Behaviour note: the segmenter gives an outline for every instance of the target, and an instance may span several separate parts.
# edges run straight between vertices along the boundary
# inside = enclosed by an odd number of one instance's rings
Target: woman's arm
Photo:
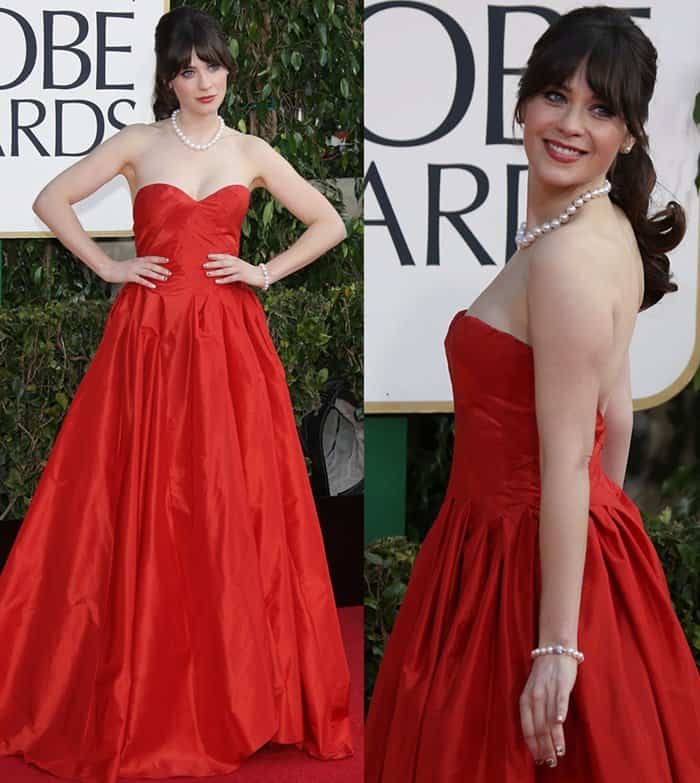
[[[134,158],[143,143],[144,136],[141,125],[128,125],[94,149],[91,153],[63,171],[48,183],[37,196],[32,206],[33,210],[65,247],[97,274],[104,279],[107,271],[115,263],[85,231],[71,205],[90,195],[122,171],[125,165]]]
[[[251,152],[258,175],[255,180],[261,184],[298,219],[309,228],[287,249],[266,263],[271,282],[281,279],[311,263],[344,239],[347,233],[343,220],[326,198],[297,172],[287,160],[278,153],[262,138],[250,136]]]
[[[589,496],[588,462],[592,453],[601,376],[611,353],[613,341],[612,291],[600,261],[610,254],[608,248],[595,246],[595,238],[576,246],[558,238],[540,249],[530,263],[528,281],[528,320],[534,358],[535,389],[541,485],[539,533],[541,580],[538,646],[557,644],[576,647],[580,603],[588,528]]]
[[[629,351],[625,359],[620,376],[611,394],[605,412],[605,441],[601,456],[601,462],[603,470],[610,479],[622,487],[625,477],[633,428],[633,402],[631,390],[630,365]]]
[[[538,647],[560,644],[578,649],[578,629],[588,531],[590,503],[589,462],[595,442],[596,417],[603,373],[608,370],[614,346],[613,309],[615,286],[608,268],[616,251],[582,223],[536,248],[528,270],[527,297],[529,334],[533,350],[536,416],[539,444],[540,492],[539,529],[540,593]],[[523,736],[535,760],[555,758],[555,749],[565,753],[564,725],[579,663],[568,655],[544,655],[535,658],[519,701]]]

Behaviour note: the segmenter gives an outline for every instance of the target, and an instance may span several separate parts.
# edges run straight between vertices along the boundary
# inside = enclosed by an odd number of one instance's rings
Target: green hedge
[[[388,637],[405,594],[410,575],[420,544],[400,536],[379,538],[365,548],[365,697],[368,705]],[[670,506],[656,517],[644,518],[645,527],[662,561],[674,607],[695,657],[700,666],[700,520],[695,516],[684,519],[673,519]]]
[[[100,341],[111,301],[58,302],[0,310],[0,518],[22,518],[70,401]],[[320,391],[327,378],[339,375],[348,378],[358,399],[361,391],[362,359],[354,333],[362,311],[362,289],[357,282],[345,286],[327,287],[322,296],[306,289],[272,288],[263,299],[271,331],[286,371],[295,412],[298,417],[318,404]]]

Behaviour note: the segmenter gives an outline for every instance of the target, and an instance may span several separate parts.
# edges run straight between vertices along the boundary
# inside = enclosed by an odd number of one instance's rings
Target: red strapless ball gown
[[[123,286],[113,302],[100,343],[67,412],[0,581],[0,755],[17,754],[58,776],[97,783],[113,783],[117,776],[153,778],[226,774],[268,741],[294,744],[316,757],[331,759],[350,755],[349,676],[320,531],[283,370],[270,337],[263,308],[254,292],[245,284],[217,284],[201,267],[210,251],[236,255],[250,194],[244,185],[229,185],[198,201],[171,184],[154,183],[139,189],[133,208],[137,254],[170,257],[171,278],[151,289],[132,282]]]
[[[661,564],[633,501],[604,473],[601,464],[606,422],[598,411],[590,464],[590,510],[578,638],[585,660],[579,667],[564,728],[567,748],[557,767],[536,766],[522,736],[518,701],[531,669],[530,650],[536,647],[540,582],[538,539],[539,469],[532,349],[528,344],[462,311],[452,320],[445,343],[455,402],[455,436],[453,462],[444,503],[421,548],[376,681],[366,727],[366,783],[698,783],[700,779],[700,677],[682,629],[674,613]]]

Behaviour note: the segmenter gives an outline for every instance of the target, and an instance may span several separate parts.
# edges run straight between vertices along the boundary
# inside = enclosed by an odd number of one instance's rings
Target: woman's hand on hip
[[[244,283],[257,288],[264,288],[265,280],[262,270],[257,266],[249,263],[235,256],[227,254],[210,253],[207,257],[209,260],[203,264],[206,275],[212,277],[217,284],[231,283]]]
[[[142,256],[123,261],[112,260],[99,275],[105,282],[116,283],[136,283],[146,287],[155,288],[156,284],[147,278],[165,282],[171,275],[171,271],[161,265],[169,262],[168,258],[157,256]]]

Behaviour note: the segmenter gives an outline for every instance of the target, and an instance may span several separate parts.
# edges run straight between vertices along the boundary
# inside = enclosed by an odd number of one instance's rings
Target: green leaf
[[[693,114],[694,123],[700,124],[700,92],[696,95]]]
[[[239,55],[239,43],[237,39],[231,39],[229,42],[229,50],[234,60],[234,61],[238,59]]]
[[[341,94],[345,99],[349,98],[350,91],[348,82],[347,78],[343,77],[340,82],[340,88]]]
[[[290,62],[294,69],[298,71],[301,67],[303,59],[302,54],[296,50],[291,53]]]
[[[264,226],[268,226],[271,223],[274,211],[274,200],[269,200],[265,205],[264,210],[263,208],[262,222]]]
[[[237,126],[238,130],[242,133],[247,133],[247,126],[244,118],[240,118],[237,124]]]

